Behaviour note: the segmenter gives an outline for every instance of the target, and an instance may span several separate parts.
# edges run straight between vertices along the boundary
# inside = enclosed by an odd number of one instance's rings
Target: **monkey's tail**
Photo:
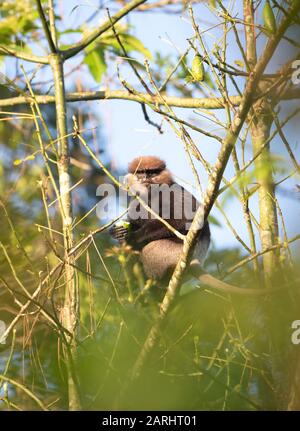
[[[254,289],[238,287],[227,283],[220,280],[208,273],[203,270],[199,262],[196,259],[191,262],[190,268],[192,275],[200,281],[200,283],[205,285],[211,288],[225,293],[245,295],[256,296],[261,295],[265,295],[271,293],[269,289]]]

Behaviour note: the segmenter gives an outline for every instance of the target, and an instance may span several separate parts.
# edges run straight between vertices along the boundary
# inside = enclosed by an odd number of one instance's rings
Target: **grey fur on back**
[[[159,280],[165,279],[166,277],[170,277],[181,255],[183,247],[182,241],[175,239],[159,239],[161,240],[152,241],[143,248],[141,252],[141,260],[147,277]],[[200,234],[195,246],[192,261],[199,263],[202,267],[210,244],[210,232],[208,223],[206,222]]]

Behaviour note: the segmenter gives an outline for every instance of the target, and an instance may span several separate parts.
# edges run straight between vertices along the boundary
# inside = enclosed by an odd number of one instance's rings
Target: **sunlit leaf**
[[[87,65],[90,72],[96,82],[101,82],[102,77],[103,75],[106,71],[107,67],[105,59],[104,51],[100,48],[96,48],[90,52],[85,56],[84,63]]]
[[[273,34],[277,33],[276,32],[276,22],[273,10],[270,4],[269,0],[266,0],[265,6],[264,6],[263,10],[263,14],[264,26],[268,33]]]
[[[152,60],[152,55],[148,49],[143,45],[141,41],[134,36],[130,35],[126,33],[119,33],[118,35],[121,42],[125,50],[129,53],[133,51],[139,52],[143,55],[150,60]],[[107,46],[110,46],[117,50],[117,51],[122,53],[120,45],[115,36],[113,34],[105,37],[100,38],[98,42]]]
[[[220,227],[222,226],[220,222],[217,219],[217,218],[212,215],[209,215],[208,219],[210,224],[215,225],[215,226]]]

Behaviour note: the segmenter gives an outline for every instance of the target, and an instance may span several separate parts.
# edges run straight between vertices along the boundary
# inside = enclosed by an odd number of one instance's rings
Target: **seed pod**
[[[276,32],[276,22],[274,14],[271,6],[269,0],[267,0],[263,9],[263,14],[264,26],[268,33],[275,34]]]
[[[192,65],[192,70],[191,68],[192,75],[195,81],[203,81],[204,77],[204,68],[201,56],[198,54],[196,54],[193,60]]]

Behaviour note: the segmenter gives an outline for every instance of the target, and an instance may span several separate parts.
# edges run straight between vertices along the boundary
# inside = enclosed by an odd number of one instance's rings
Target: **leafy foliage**
[[[112,52],[119,57],[124,57],[123,51],[112,30],[105,33],[105,35],[101,37],[89,46],[86,50],[86,54],[83,62],[87,65],[90,72],[96,82],[101,82],[103,74],[107,71],[107,63],[105,59],[105,52]],[[150,51],[142,44],[140,40],[126,32],[127,28],[119,25],[115,26],[115,30],[123,47],[126,51],[128,53],[136,52],[141,54],[148,59],[152,59]]]

